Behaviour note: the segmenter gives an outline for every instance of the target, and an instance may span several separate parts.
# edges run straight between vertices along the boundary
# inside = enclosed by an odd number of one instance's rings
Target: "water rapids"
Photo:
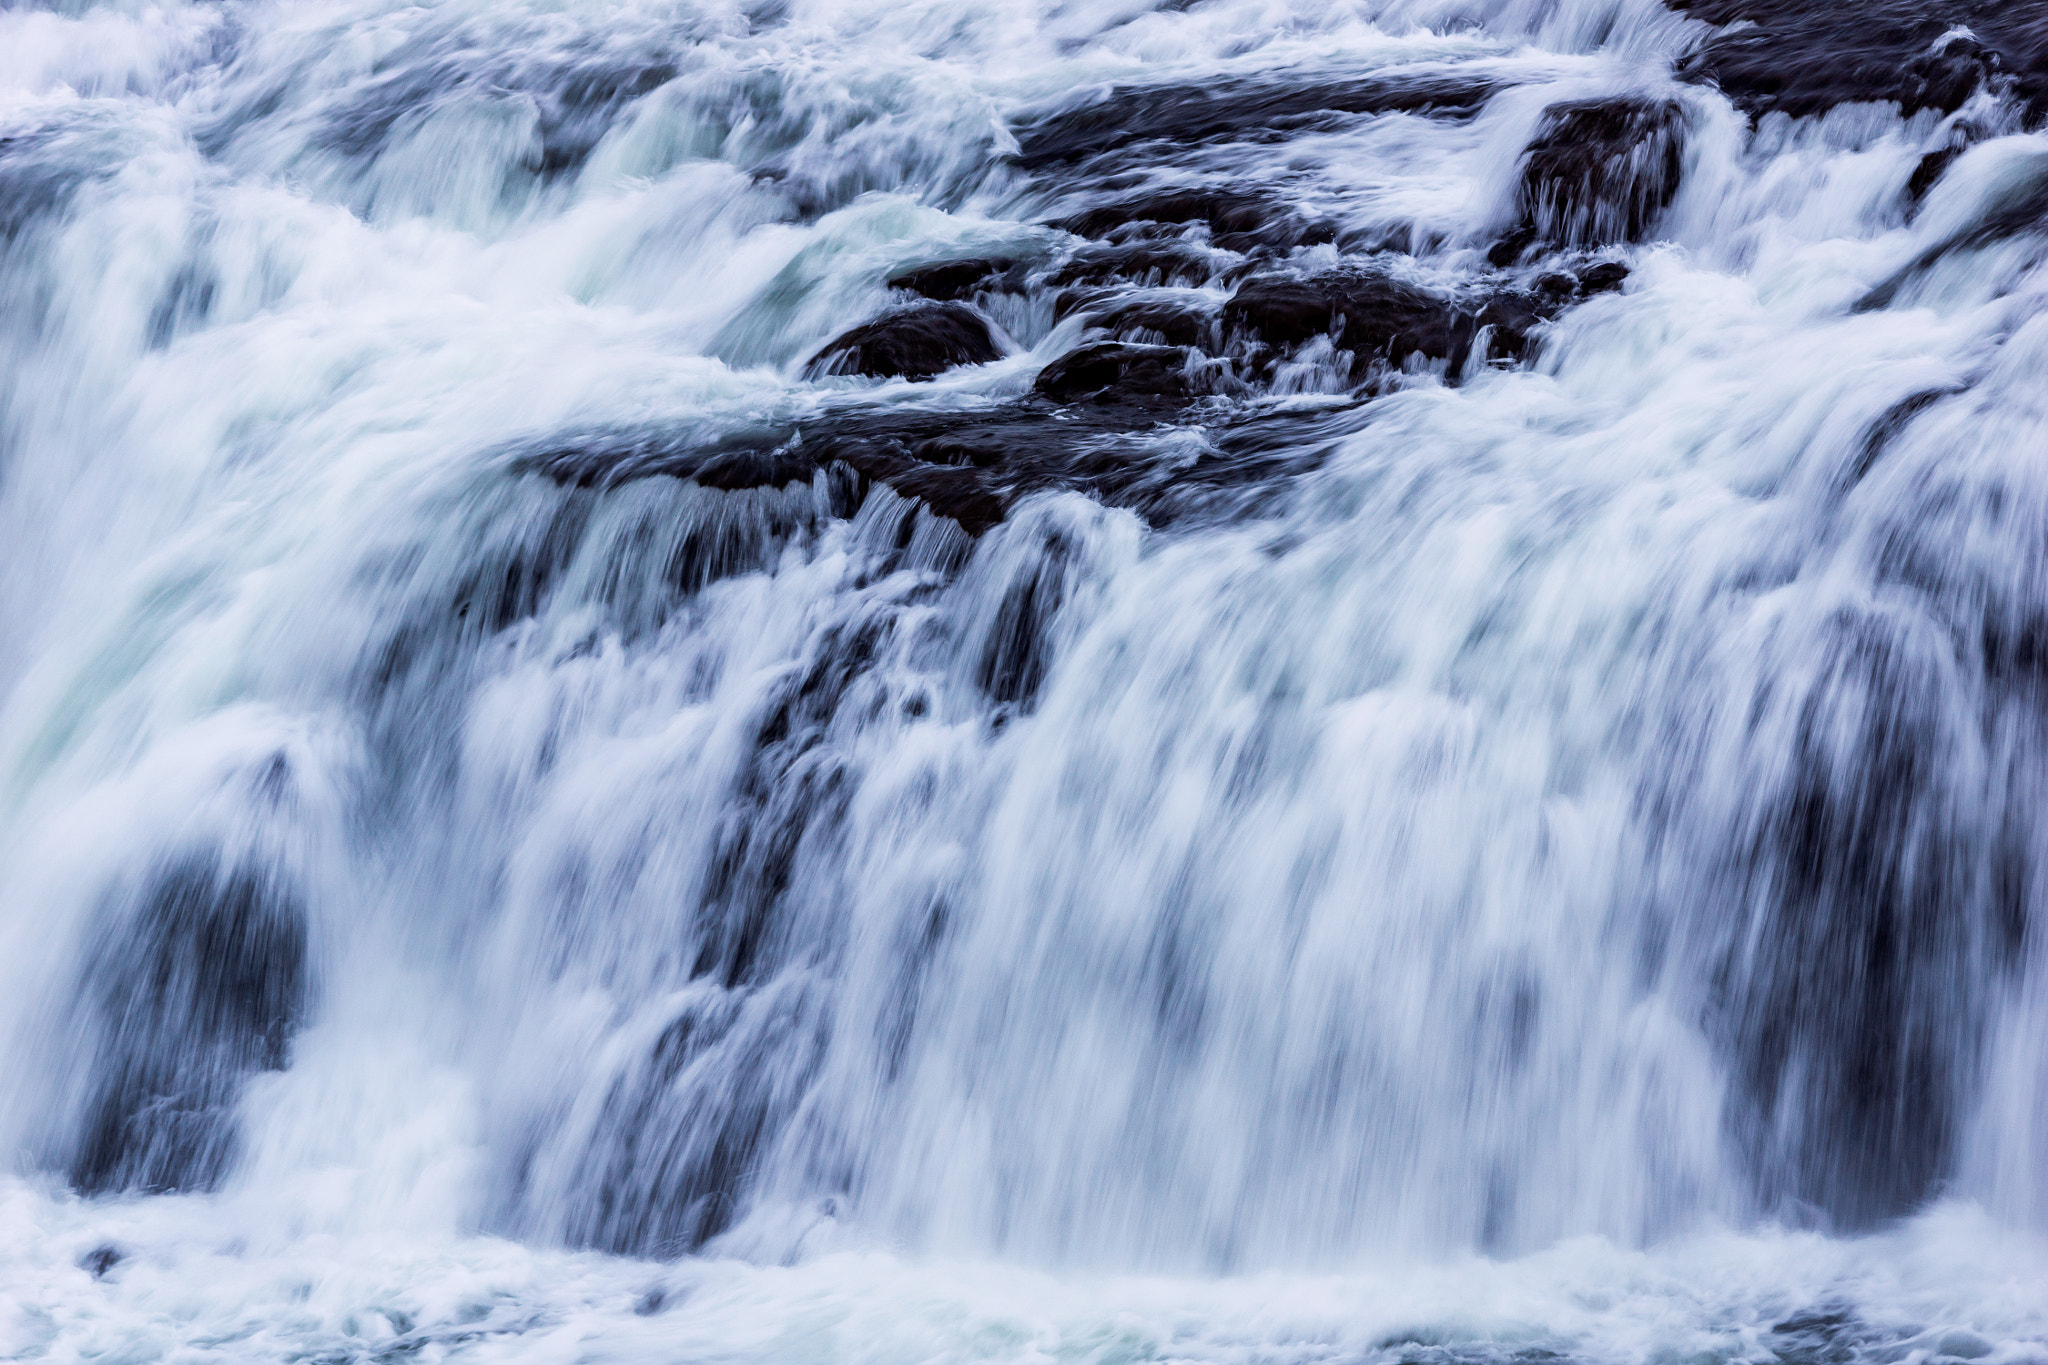
[[[2014,0],[1103,0],[115,0],[0,10],[0,1358],[72,1362],[684,1361],[737,1365],[2033,1365],[2048,1361],[2048,132],[2048,12]]]

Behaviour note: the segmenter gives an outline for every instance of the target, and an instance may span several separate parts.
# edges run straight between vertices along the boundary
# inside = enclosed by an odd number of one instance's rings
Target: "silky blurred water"
[[[1669,75],[1699,29],[1648,0],[1124,3],[318,3],[60,6],[0,11],[0,1148],[0,1354],[51,1360],[1405,1361],[2040,1361],[2048,1350],[2048,974],[2040,960],[2048,749],[2048,143],[1988,90],[1951,117],[1865,105],[1750,127],[1720,94]],[[1417,280],[1480,280],[1547,108],[1620,96],[1673,101],[1685,131],[1682,182],[1645,241],[1604,251],[1631,273],[1543,326],[1533,364],[1401,373],[1359,403],[1325,346],[1228,399],[1317,456],[1220,511],[1168,524],[1072,490],[1035,493],[979,538],[880,483],[723,489],[668,476],[569,486],[535,472],[531,452],[641,430],[699,443],[862,413],[995,412],[1083,334],[1041,294],[991,305],[1006,354],[926,383],[805,375],[820,346],[888,305],[891,270],[968,256],[1055,259],[1071,239],[1047,223],[1136,186],[1253,185],[1338,230],[1268,262],[1306,273],[1388,246]],[[1108,180],[1020,161],[1016,129],[1116,85],[1240,86],[1440,70],[1499,87],[1468,118],[1402,111],[1155,149]],[[1143,434],[1145,459],[1193,467],[1213,436],[1182,420]],[[1962,127],[1973,143],[1915,207],[1907,180]]]

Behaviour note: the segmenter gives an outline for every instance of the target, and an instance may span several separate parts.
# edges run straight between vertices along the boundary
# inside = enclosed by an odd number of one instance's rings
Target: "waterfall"
[[[17,1359],[599,1359],[1525,1362],[2039,1360],[2048,1342],[2048,426],[2048,26],[2017,5],[1638,0],[554,0],[108,0],[0,12],[0,868],[0,1349]]]

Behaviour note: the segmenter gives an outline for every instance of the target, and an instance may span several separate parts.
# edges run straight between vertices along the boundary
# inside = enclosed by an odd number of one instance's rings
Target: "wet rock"
[[[1587,268],[1578,275],[1578,282],[1583,292],[1588,295],[1619,291],[1631,272],[1628,267],[1618,262],[1605,262]]]
[[[1014,272],[1017,262],[1010,258],[977,258],[937,263],[900,270],[887,277],[888,286],[938,301],[964,301],[992,286],[1005,275]]]
[[[1093,243],[1080,248],[1048,274],[1046,282],[1053,287],[1116,281],[1149,286],[1200,284],[1244,269],[1241,257],[1188,243],[1141,241],[1118,244]]]
[[[1928,152],[1920,159],[1906,187],[1908,205],[1915,209],[1926,195],[1956,161],[1983,135],[1983,131],[1964,119],[1955,123],[1947,131],[1943,145]]]
[[[1452,297],[1373,271],[1342,271],[1307,277],[1275,275],[1257,276],[1243,284],[1221,312],[1226,336],[1284,350],[1327,335],[1339,349],[1352,352],[1360,364],[1382,361],[1398,364],[1413,354],[1447,363],[1453,378],[1484,334],[1488,355],[1517,361],[1526,355],[1529,329],[1553,316],[1570,302],[1570,294],[1510,290],[1470,297]]]
[[[1209,338],[1215,316],[1214,305],[1198,299],[1178,299],[1153,297],[1130,300],[1096,313],[1089,319],[1093,325],[1125,339],[1158,340],[1175,347],[1198,347]]]
[[[1549,108],[1524,160],[1519,195],[1523,221],[1534,240],[1568,248],[1641,241],[1680,187],[1685,132],[1684,112],[1672,100],[1608,99],[1559,104]]]
[[[1534,225],[1524,221],[1515,226],[1488,250],[1487,261],[1498,268],[1508,268],[1522,261],[1532,250],[1540,245],[1539,235]]]
[[[1351,349],[1362,349],[1385,355],[1403,355],[1418,351],[1437,359],[1456,351],[1461,331],[1447,299],[1380,274],[1333,273],[1305,278],[1282,275],[1259,276],[1245,282],[1224,306],[1221,319],[1227,332],[1252,337],[1270,346],[1295,346],[1325,334]]]
[[[1886,1346],[1886,1334],[1878,1332],[1845,1307],[1816,1306],[1773,1325],[1766,1339],[1771,1352],[1785,1365],[1844,1365],[1867,1356],[1873,1347]]]
[[[92,1275],[93,1279],[101,1279],[126,1258],[126,1253],[116,1246],[110,1243],[95,1247],[80,1258],[78,1265]]]
[[[598,431],[579,433],[521,456],[514,468],[537,471],[556,482],[577,487],[609,486],[623,478],[641,477],[647,471],[690,480],[705,487],[728,491],[781,487],[811,479],[818,463],[803,451],[788,447],[788,430],[762,426],[700,439],[687,434],[625,431]]]
[[[0,249],[6,248],[41,223],[60,220],[79,191],[88,184],[111,177],[121,165],[117,144],[98,136],[92,119],[74,117],[26,132],[0,137]]]
[[[1754,24],[1712,36],[1678,68],[1682,79],[1716,84],[1745,112],[1807,116],[1850,102],[1894,102],[1907,114],[1928,108],[1950,113],[1986,84],[2010,89],[2031,121],[2048,114],[2048,10],[2007,0],[1880,0],[1852,5],[1833,0],[1669,0],[1673,8],[1713,25]]]
[[[927,380],[954,366],[987,363],[1001,357],[987,320],[969,305],[957,302],[941,302],[900,309],[842,334],[819,351],[805,368],[808,377],[842,373]]]
[[[237,1105],[245,1078],[258,1071],[283,1069],[307,1000],[308,943],[303,906],[282,879],[261,868],[225,867],[210,858],[196,856],[161,869],[88,970],[85,996],[96,1010],[100,1042],[89,1076],[91,1092],[67,1173],[75,1187],[90,1193],[128,1189],[156,1192],[212,1190],[229,1167],[238,1143]]]
[[[730,1226],[751,1192],[763,1154],[792,1119],[818,1069],[824,1032],[814,998],[784,991],[775,1010],[743,1008],[773,953],[768,931],[796,848],[807,825],[834,825],[842,802],[802,776],[808,736],[763,734],[737,794],[747,807],[722,825],[697,923],[712,959],[697,963],[701,996],[683,1009],[647,1051],[607,1076],[608,1101],[589,1127],[557,1137],[564,1159],[573,1163],[572,1188],[591,1191],[590,1197],[568,1201],[560,1232],[568,1243],[638,1257],[675,1256],[692,1251]],[[749,985],[737,990],[722,984],[737,977]]]
[[[362,86],[351,99],[328,112],[318,135],[321,142],[351,159],[380,155],[404,137],[407,126],[431,110],[453,90],[471,91],[505,110],[532,110],[537,116],[537,153],[528,168],[548,179],[577,171],[628,106],[676,77],[679,68],[659,54],[571,59],[563,62],[480,59],[478,51],[458,45],[419,65],[400,67]]]
[[[1019,164],[1029,170],[1079,162],[1146,144],[1164,143],[1179,147],[1218,141],[1272,141],[1342,126],[1360,117],[1399,112],[1462,120],[1471,117],[1506,83],[1496,76],[1437,69],[1318,79],[1276,77],[1115,87],[1087,103],[1024,116],[1017,128]]]
[[[1917,205],[1941,178],[1964,150],[1961,146],[1950,145],[1928,153],[1921,158],[1907,184],[1906,191],[1909,203]]]
[[[1207,226],[1212,243],[1233,251],[1324,243],[1335,239],[1335,224],[1311,221],[1269,193],[1226,187],[1159,189],[1128,195],[1051,222],[1051,226],[1082,236],[1094,238],[1155,235],[1163,230],[1178,231],[1198,223]]]
[[[1192,391],[1187,370],[1188,352],[1177,347],[1106,342],[1081,348],[1049,364],[1033,385],[1037,393],[1056,402],[1067,403],[1088,399],[1181,398],[1191,396]]]
[[[875,484],[885,486],[977,536],[1003,521],[1017,499],[1048,489],[1071,489],[1136,512],[1158,527],[1191,517],[1241,515],[1272,497],[1288,477],[1320,464],[1349,421],[1348,409],[1225,416],[1199,433],[1192,427],[1180,352],[1167,348],[1083,348],[1066,368],[1074,387],[1050,386],[1086,401],[1057,402],[1043,395],[992,407],[957,412],[850,405],[707,442],[688,434],[662,430],[570,436],[545,444],[515,466],[561,482],[608,487],[649,477],[689,478],[708,465],[750,447],[764,468],[789,460],[847,491],[834,515],[850,518]]]

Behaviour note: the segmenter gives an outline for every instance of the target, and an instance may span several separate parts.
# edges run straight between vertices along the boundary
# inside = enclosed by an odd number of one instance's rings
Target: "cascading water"
[[[2048,1359],[2048,191],[2048,20],[2022,5],[1633,0],[999,0],[617,0],[116,4],[0,12],[0,1145],[0,1354],[51,1360],[1373,1361],[1881,1362]]]

